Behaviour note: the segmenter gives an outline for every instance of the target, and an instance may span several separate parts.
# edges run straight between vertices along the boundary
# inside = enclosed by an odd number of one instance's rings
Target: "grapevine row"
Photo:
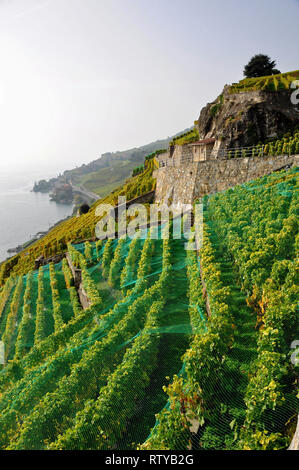
[[[2,337],[2,341],[4,342],[5,348],[5,362],[10,357],[13,346],[13,338],[16,333],[17,323],[20,306],[21,298],[23,290],[23,278],[20,276],[17,283],[13,296],[10,306],[10,311],[7,318],[5,329],[4,333]]]
[[[25,288],[23,307],[23,313],[19,327],[18,334],[15,345],[15,358],[20,358],[27,352],[30,347],[31,336],[33,336],[34,328],[34,324],[32,308],[31,304],[32,300],[33,273],[32,271],[31,271],[27,274],[26,290]]]
[[[28,417],[24,421],[19,438],[11,448],[43,448],[43,441],[54,438],[57,431],[57,419],[61,420],[61,412],[70,416],[73,408],[74,412],[86,398],[96,392],[100,386],[101,380],[103,386],[110,369],[113,365],[112,357],[115,353],[116,344],[124,342],[134,335],[140,328],[136,322],[137,317],[142,318],[151,305],[153,296],[161,296],[166,288],[170,270],[170,255],[166,241],[165,243],[164,268],[159,281],[150,288],[145,290],[142,282],[135,290],[135,299],[137,291],[145,291],[143,295],[135,300],[125,315],[123,310],[128,308],[126,300],[119,302],[111,313],[101,320],[99,328],[107,327],[108,316],[116,322],[117,318],[122,319],[102,341],[97,341],[89,350],[84,353],[80,362],[72,368],[70,376],[62,379],[54,392],[45,396]],[[148,262],[147,257],[143,257],[142,263]],[[46,419],[47,426],[42,426]],[[88,389],[85,384],[89,384]],[[96,372],[100,366],[100,370]]]
[[[110,265],[108,281],[108,283],[111,287],[118,288],[119,288],[119,280],[122,268],[125,251],[125,246],[127,241],[124,237],[119,240],[114,253],[114,257]]]
[[[50,281],[52,296],[53,313],[54,323],[54,331],[58,331],[64,324],[64,323],[61,306],[60,302],[60,298],[55,271],[55,267],[53,263],[50,263],[49,268],[50,277]]]
[[[203,313],[202,289],[199,282],[200,274],[195,253],[188,253],[189,300],[190,304],[189,310],[191,323],[195,335],[190,347],[183,357],[185,373],[184,377],[174,376],[172,383],[165,390],[169,396],[169,405],[157,416],[158,422],[150,437],[140,448],[145,450],[156,449],[184,449],[189,445],[191,420],[195,419],[203,422],[211,400],[211,390],[217,387],[223,358],[227,351],[232,337],[232,324],[227,302],[228,290],[224,288],[221,279],[219,266],[215,261],[213,249],[205,227],[203,247],[200,252],[200,260],[202,268],[202,274],[207,286],[207,292],[210,300],[211,316],[206,328]]]
[[[159,314],[163,307],[163,301],[158,301],[153,303],[149,311],[147,320],[144,329],[124,355],[123,360],[113,373],[109,376],[107,385],[101,389],[98,399],[89,401],[82,411],[78,412],[71,427],[53,443],[48,448],[53,449],[84,449],[89,448],[101,450],[115,448],[117,442],[125,432],[127,423],[134,415],[138,403],[144,396],[145,390],[149,383],[151,374],[155,367],[157,359],[159,336],[154,330],[159,326]]]
[[[140,236],[140,232],[132,241],[130,245],[128,256],[126,257],[125,264],[121,273],[120,282],[120,286],[124,294],[131,284],[135,281],[136,275],[136,266],[138,266],[138,260],[141,252],[140,249],[141,243]]]
[[[41,341],[46,337],[46,319],[45,315],[44,296],[43,270],[43,268],[41,265],[38,272],[38,293],[36,309],[36,319],[35,326],[34,341],[34,345]]]

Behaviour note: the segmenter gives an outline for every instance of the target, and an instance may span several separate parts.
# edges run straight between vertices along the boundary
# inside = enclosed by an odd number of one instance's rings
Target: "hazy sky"
[[[299,4],[297,0],[117,0],[0,0],[0,169],[6,166],[20,168],[27,166],[61,170],[94,160],[103,152],[121,150],[140,145],[171,135],[192,125],[204,105],[220,93],[224,84],[242,79],[243,67],[253,54],[263,52],[276,59],[280,71],[298,70],[298,26]]]

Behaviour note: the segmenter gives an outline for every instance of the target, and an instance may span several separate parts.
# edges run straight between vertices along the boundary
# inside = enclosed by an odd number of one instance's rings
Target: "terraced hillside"
[[[205,203],[205,233],[203,247],[200,253],[200,263],[211,314],[206,332],[196,334],[184,357],[184,375],[176,377],[168,389],[169,405],[158,417],[157,425],[147,442],[142,445],[143,449],[184,449],[191,438],[194,449],[279,449],[287,447],[295,430],[298,410],[298,364],[291,362],[291,343],[299,336],[298,289],[298,168],[292,171],[275,174],[206,198]],[[195,300],[200,290],[199,285],[197,290],[191,290]],[[197,434],[190,435],[190,422]],[[194,254],[193,265],[196,270],[196,262]],[[198,283],[199,272],[195,277]]]
[[[0,449],[213,449],[287,449],[294,432],[299,410],[298,389],[298,365],[291,361],[291,342],[299,337],[298,294],[298,168],[277,173],[205,198],[204,203],[204,237],[201,251],[186,250],[185,240],[161,237],[169,226],[162,226],[139,232],[135,238],[67,244],[68,255],[58,264],[41,267],[38,272],[31,270],[19,276],[14,274],[6,280],[0,292],[0,333],[5,346],[5,362],[0,373]],[[81,271],[80,299],[85,298],[87,305],[82,308],[72,274],[73,267]]]
[[[148,192],[154,189],[156,183],[152,176],[153,171],[155,167],[155,159],[152,158],[146,161],[145,168],[143,172],[137,176],[131,178],[123,185],[109,195],[93,204],[89,212],[78,217],[74,216],[59,224],[54,228],[45,236],[20,253],[1,264],[0,271],[0,286],[3,285],[4,280],[11,274],[21,275],[27,273],[29,270],[34,268],[34,262],[37,257],[42,256],[46,258],[65,251],[68,243],[95,237],[95,228],[99,218],[95,216],[96,209],[99,204],[109,204],[116,206],[118,202],[118,196],[125,196],[129,200]]]
[[[69,247],[70,258],[82,268],[82,283],[91,305],[82,311],[73,290],[70,271],[66,263],[44,268],[14,280],[15,286],[6,302],[8,315],[2,315],[3,339],[10,346],[8,360],[1,374],[1,427],[0,440],[2,448],[103,448],[117,446],[130,447],[137,438],[146,437],[155,420],[154,415],[162,407],[165,400],[162,385],[166,383],[166,371],[172,375],[180,366],[180,356],[187,347],[190,333],[187,296],[187,283],[184,275],[185,263],[181,240],[171,242],[138,237],[132,241],[125,239],[81,246]],[[132,421],[137,414],[141,418],[137,436]],[[89,423],[97,423],[98,409],[102,409],[104,415],[94,427]],[[2,295],[7,296],[10,286],[8,280]],[[149,405],[145,397],[150,393],[154,401]],[[104,432],[99,440],[98,425]],[[174,288],[183,276],[180,289]],[[11,310],[15,314],[9,322]],[[67,302],[67,295],[73,300]]]
[[[276,74],[273,75],[255,78],[246,78],[237,83],[232,84],[229,89],[230,94],[239,93],[260,90],[271,91],[288,90],[292,82],[298,80],[299,76],[299,71],[297,70],[291,72]]]

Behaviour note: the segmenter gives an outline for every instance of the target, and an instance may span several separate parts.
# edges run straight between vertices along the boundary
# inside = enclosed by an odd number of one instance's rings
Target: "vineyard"
[[[128,180],[124,185],[120,187],[104,198],[95,202],[92,206],[89,212],[78,217],[74,216],[59,224],[40,240],[34,243],[27,249],[21,252],[0,265],[0,286],[3,285],[5,279],[11,274],[21,275],[27,273],[30,269],[34,269],[34,262],[37,257],[42,256],[47,258],[67,250],[67,243],[71,242],[93,238],[95,233],[95,227],[100,218],[95,215],[96,209],[99,204],[110,204],[114,206],[118,205],[118,196],[124,196],[129,200],[155,189],[155,180],[151,177],[155,166],[154,158],[146,160],[145,168],[143,172],[137,176]]]
[[[275,74],[273,75],[255,78],[246,78],[242,80],[238,83],[233,83],[229,88],[229,94],[238,93],[261,90],[273,92],[283,90],[288,90],[293,82],[299,79],[299,72],[297,69],[296,71],[285,73]]]
[[[199,140],[199,135],[198,131],[195,127],[190,130],[172,139],[172,140],[169,145],[171,146],[169,147],[176,145],[182,145],[190,143],[195,142],[198,140]]]
[[[55,248],[55,234],[46,242],[55,250],[68,252],[61,262],[32,269],[30,259],[23,263],[21,255],[14,271],[3,280],[0,292],[0,334],[5,347],[5,363],[0,371],[0,449],[16,450],[25,449],[199,449],[287,449],[294,433],[299,409],[298,380],[298,364],[291,362],[291,342],[299,338],[298,293],[298,171],[295,167],[204,198],[204,243],[199,252],[185,248],[186,240],[163,237],[169,227],[165,224],[137,232],[135,237],[81,242],[71,240],[77,231],[79,241],[94,225],[94,212],[73,221],[72,235],[68,238],[60,227],[56,230],[62,237]],[[74,282],[73,269],[81,273],[80,289]],[[152,159],[148,159],[147,172],[150,183]],[[82,294],[87,301],[87,306],[82,306]]]
[[[298,130],[293,133],[289,133],[285,134],[282,138],[270,140],[264,144],[258,144],[254,146],[245,148],[240,148],[232,149],[226,152],[225,152],[228,159],[234,158],[259,157],[269,156],[290,155],[294,155],[299,153],[299,134]]]

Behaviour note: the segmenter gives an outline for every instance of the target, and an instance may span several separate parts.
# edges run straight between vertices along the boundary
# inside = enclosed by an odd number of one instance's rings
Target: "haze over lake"
[[[48,174],[31,172],[27,174],[10,171],[1,171],[0,176],[0,262],[12,255],[7,253],[8,249],[24,243],[40,231],[47,231],[51,225],[72,214],[73,205],[59,204],[50,201],[48,194],[36,193],[31,191],[35,180],[56,176],[55,173]]]

